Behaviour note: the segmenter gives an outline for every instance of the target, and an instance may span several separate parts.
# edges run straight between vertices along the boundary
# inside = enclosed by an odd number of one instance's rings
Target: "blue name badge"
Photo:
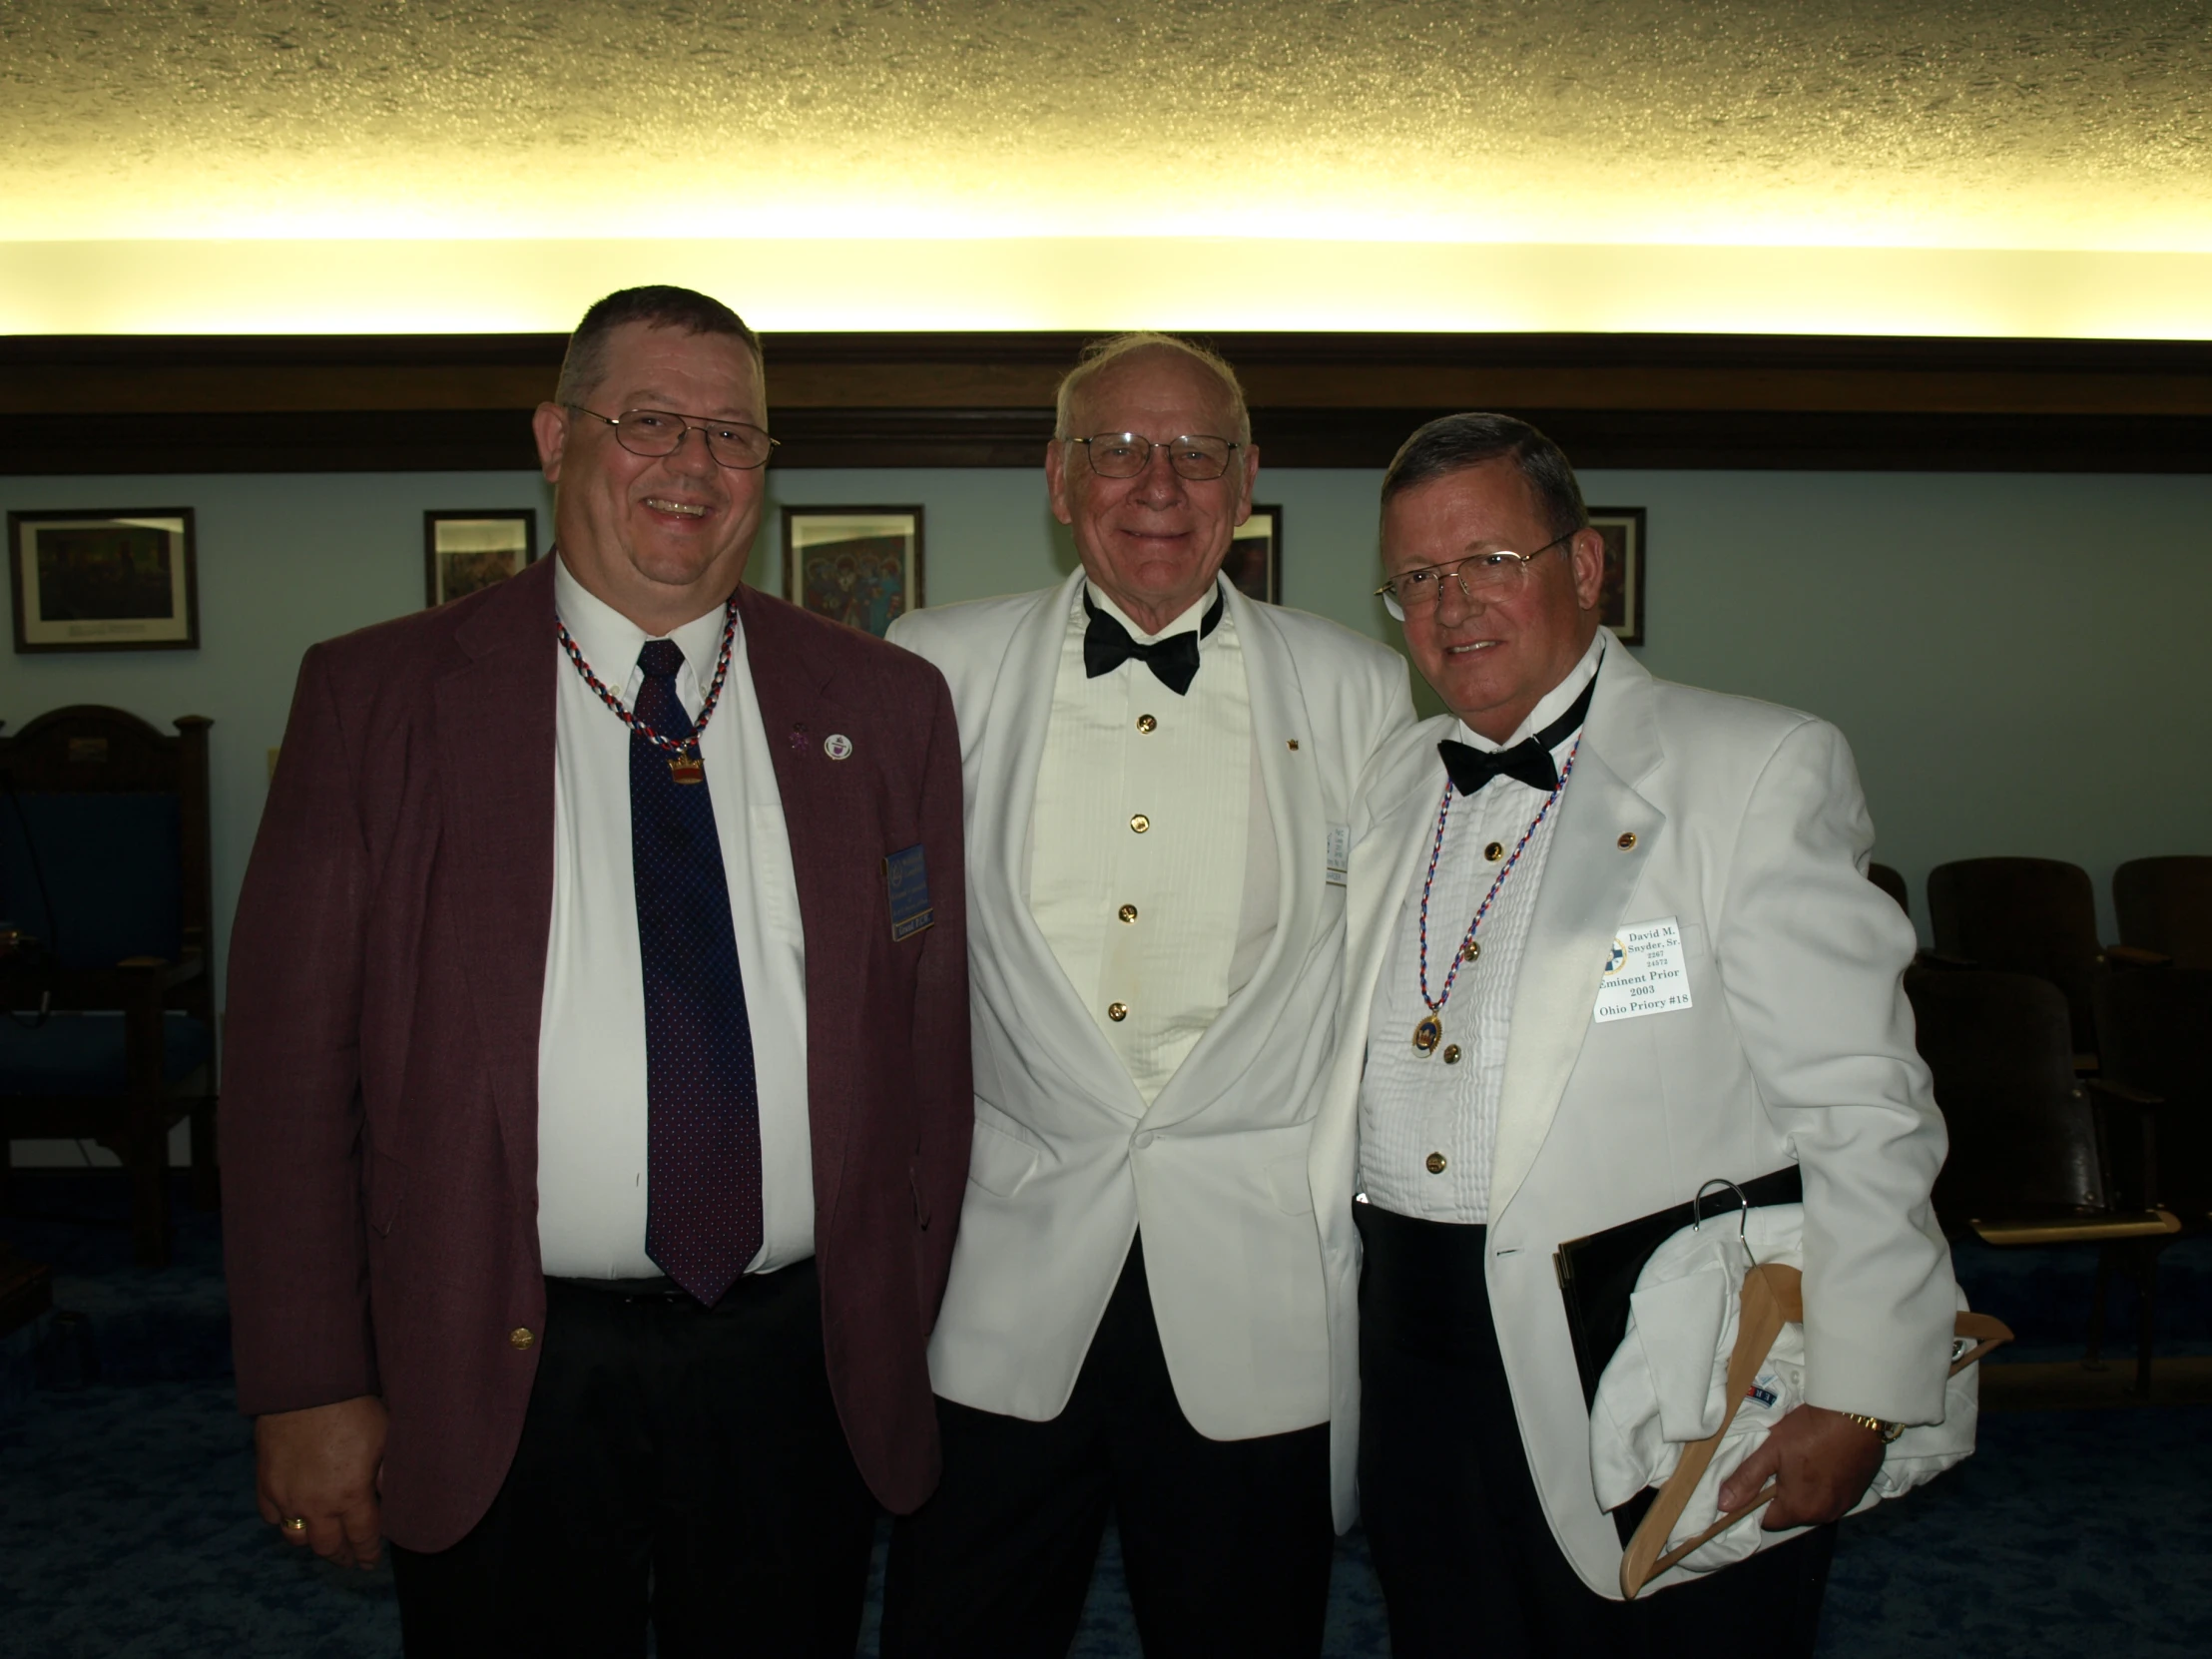
[[[924,846],[916,844],[887,856],[883,861],[888,894],[891,935],[895,942],[932,925],[933,916],[927,881]]]

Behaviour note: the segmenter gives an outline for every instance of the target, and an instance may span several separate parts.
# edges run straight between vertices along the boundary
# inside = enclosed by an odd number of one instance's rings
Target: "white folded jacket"
[[[1685,1445],[1713,1435],[1724,1420],[1726,1376],[1740,1325],[1742,1280],[1752,1263],[1802,1268],[1803,1207],[1792,1203],[1744,1211],[1713,1217],[1673,1234],[1648,1260],[1632,1296],[1628,1332],[1603,1374],[1592,1405],[1590,1439],[1594,1492],[1600,1507],[1612,1511],[1645,1486],[1659,1487],[1674,1473]],[[1804,1401],[1804,1330],[1800,1324],[1786,1323],[1668,1538],[1669,1550],[1719,1520],[1718,1489],[1783,1416]],[[1972,1453],[1977,1415],[1977,1366],[1968,1366],[1948,1381],[1942,1421],[1910,1427],[1889,1446],[1880,1470],[1854,1514],[1921,1484]],[[1767,1531],[1755,1510],[1652,1582],[1654,1589],[1735,1563],[1804,1529]],[[1973,1345],[1963,1337],[1951,1339],[1953,1362]]]

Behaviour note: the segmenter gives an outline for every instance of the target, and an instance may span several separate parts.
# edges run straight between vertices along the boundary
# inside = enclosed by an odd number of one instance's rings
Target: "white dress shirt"
[[[648,1278],[663,1272],[646,1254],[649,1106],[642,959],[632,870],[628,728],[583,681],[556,641],[547,641],[557,658],[554,888],[542,1007],[539,1058],[539,1234],[545,1274],[572,1278]],[[755,1058],[763,1161],[764,1244],[747,1271],[767,1273],[814,1253],[814,1208],[808,1102],[804,940],[786,821],[740,628],[717,710],[699,743],[724,862]],[[642,679],[636,660],[650,636],[581,586],[562,564],[556,573],[556,611],[594,673],[631,708]],[[675,689],[696,722],[719,657],[725,612],[719,607],[668,635],[684,654]]]
[[[1094,680],[1085,673],[1083,593],[1141,644],[1197,631],[1216,596],[1212,589],[1157,635],[1146,634],[1106,596],[1084,583],[1070,609],[1031,818],[1027,896],[1039,929],[1148,1105],[1259,964],[1275,931],[1280,895],[1275,835],[1253,738],[1248,682],[1235,625],[1228,617],[1200,641],[1200,670],[1183,697],[1166,687],[1145,663],[1132,659]]]
[[[1397,1214],[1474,1226],[1487,1224],[1493,1153],[1515,985],[1550,842],[1551,817],[1546,817],[1505,878],[1475,934],[1479,957],[1462,963],[1440,1014],[1442,1041],[1425,1055],[1411,1044],[1415,1026],[1430,1012],[1419,991],[1419,929],[1422,889],[1429,865],[1426,846],[1416,860],[1375,991],[1360,1099],[1361,1180],[1369,1201]],[[1439,995],[1477,908],[1545,803],[1547,793],[1501,775],[1470,797],[1452,796],[1428,905],[1428,990]],[[1585,654],[1502,745],[1458,725],[1456,740],[1490,753],[1523,741],[1564,715],[1594,676],[1609,636],[1602,628]],[[1563,769],[1579,735],[1575,732],[1552,749],[1554,764]],[[1438,808],[1448,781],[1439,757],[1435,775]]]

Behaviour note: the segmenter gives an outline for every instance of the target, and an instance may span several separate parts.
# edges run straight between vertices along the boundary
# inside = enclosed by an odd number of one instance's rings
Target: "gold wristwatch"
[[[1864,1427],[1877,1434],[1885,1445],[1894,1442],[1905,1432],[1906,1425],[1866,1414],[1851,1412],[1841,1412],[1847,1419]]]

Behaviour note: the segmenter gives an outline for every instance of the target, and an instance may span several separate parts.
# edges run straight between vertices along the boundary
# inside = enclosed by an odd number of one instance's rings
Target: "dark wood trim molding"
[[[1497,407],[1537,421],[1584,467],[2192,472],[2212,470],[2212,342],[1700,335],[1237,333],[1210,336],[1244,375],[1266,461],[1277,466],[1380,466],[1419,421],[1456,408]],[[533,465],[528,410],[552,388],[565,336],[0,336],[0,471],[16,474],[521,468]],[[1053,386],[1085,338],[1073,333],[782,334],[766,340],[781,466],[1028,466],[1049,433]]]

